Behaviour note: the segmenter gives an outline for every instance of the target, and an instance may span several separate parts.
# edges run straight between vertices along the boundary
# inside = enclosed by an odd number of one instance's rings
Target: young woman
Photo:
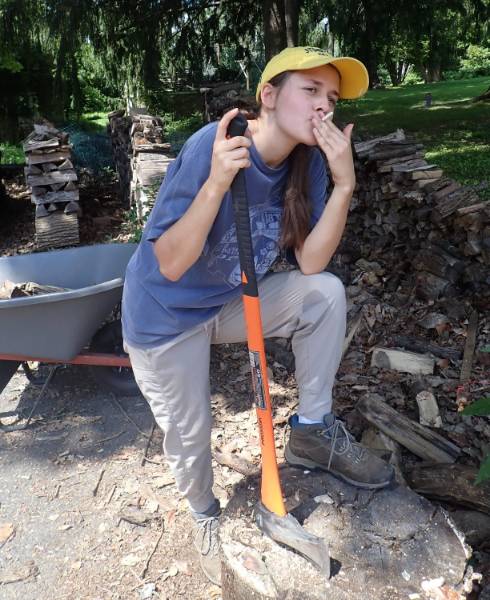
[[[332,388],[341,357],[346,315],[344,287],[338,278],[324,271],[341,240],[355,183],[351,144],[352,123],[341,132],[328,117],[340,98],[355,98],[364,94],[369,83],[366,68],[354,58],[333,58],[320,48],[298,47],[285,49],[267,64],[257,90],[259,116],[250,121],[246,136],[227,139],[227,128],[238,109],[231,110],[217,123],[208,124],[191,137],[169,169],[138,248],[128,267],[123,296],[123,330],[135,377],[164,435],[164,452],[181,493],[186,497],[196,521],[196,545],[205,574],[217,584],[220,579],[217,532],[219,505],[212,491],[213,480],[210,445],[211,421],[209,382],[210,344],[247,340],[242,308],[239,259],[230,188],[238,169],[244,169],[249,199],[254,252],[265,336],[292,337],[299,391],[299,412],[290,418],[291,430],[285,457],[291,464],[328,470],[354,485],[371,488],[383,487],[392,480],[392,468],[358,444],[332,412]],[[298,268],[290,272],[266,273],[281,250]],[[328,180],[325,160],[319,149],[325,154],[334,188],[327,199]]]

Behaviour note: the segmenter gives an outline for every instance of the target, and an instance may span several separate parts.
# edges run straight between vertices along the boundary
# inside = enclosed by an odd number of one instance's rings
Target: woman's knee
[[[318,295],[319,299],[322,298],[331,305],[344,309],[346,305],[345,287],[341,280],[336,276],[328,272],[323,272],[305,276],[305,284],[309,294]]]

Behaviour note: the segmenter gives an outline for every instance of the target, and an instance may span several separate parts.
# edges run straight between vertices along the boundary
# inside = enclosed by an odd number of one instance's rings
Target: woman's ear
[[[274,86],[269,83],[265,83],[262,87],[261,92],[261,104],[269,109],[273,109],[275,106],[278,88]]]

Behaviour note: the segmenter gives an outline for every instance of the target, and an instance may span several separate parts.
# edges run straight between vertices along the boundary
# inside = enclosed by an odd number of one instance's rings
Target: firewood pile
[[[70,291],[69,289],[60,287],[41,284],[34,282],[26,282],[16,283],[9,280],[6,280],[0,283],[0,300],[40,295]]]
[[[128,207],[135,206],[138,218],[142,221],[151,209],[154,203],[156,191],[166,173],[169,164],[173,159],[170,144],[164,141],[164,130],[162,118],[146,114],[146,109],[131,108],[128,115],[124,110],[114,111],[108,115],[109,121],[108,131],[112,141],[114,159],[119,177],[119,190],[123,206]]]
[[[241,89],[241,83],[230,83],[208,84],[204,87],[200,87],[200,91],[204,97],[204,121],[209,122],[219,119],[226,112],[236,107],[243,110],[249,111],[255,109],[255,101],[253,97],[244,93]]]
[[[23,142],[23,147],[26,157],[26,166],[24,170],[27,184],[31,189],[31,200],[35,207],[36,246],[40,248],[59,247],[79,244],[79,228],[78,217],[81,212],[79,202],[78,178],[71,159],[71,147],[68,134],[58,130],[47,121],[42,124],[35,124],[34,129]]]
[[[483,294],[488,293],[490,257],[490,205],[481,201],[473,189],[444,176],[442,169],[425,161],[423,145],[407,139],[402,130],[387,136],[355,144],[358,185],[353,200],[344,242],[336,259],[340,263],[347,264],[361,257],[370,257],[389,266],[391,285],[396,286],[405,275],[407,283],[414,286],[418,297],[427,300],[434,300],[463,288]]]

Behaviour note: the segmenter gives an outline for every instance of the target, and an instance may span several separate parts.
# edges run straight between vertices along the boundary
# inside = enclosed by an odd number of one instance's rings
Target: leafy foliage
[[[486,396],[467,406],[461,413],[468,416],[481,416],[490,415],[490,396]],[[476,481],[476,485],[490,479],[490,454],[483,461],[480,466]]]
[[[463,415],[478,416],[490,415],[490,396],[486,396],[488,397],[483,397],[469,405],[465,407],[462,413]]]
[[[490,455],[485,459],[480,466],[480,468],[477,476],[476,483],[477,484],[483,483],[485,481],[490,480]]]
[[[0,143],[0,164],[24,164],[25,158],[23,150],[21,144],[15,145],[7,143]]]
[[[464,73],[476,76],[481,75],[486,75],[490,74],[490,48],[486,48],[481,46],[470,44],[467,49],[465,58],[461,60],[461,68]]]

